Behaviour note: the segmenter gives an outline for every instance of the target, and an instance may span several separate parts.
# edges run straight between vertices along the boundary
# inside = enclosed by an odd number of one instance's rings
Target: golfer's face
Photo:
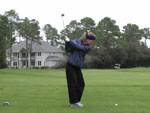
[[[87,44],[92,45],[94,41],[95,40],[91,40],[87,39],[86,42],[87,40]]]

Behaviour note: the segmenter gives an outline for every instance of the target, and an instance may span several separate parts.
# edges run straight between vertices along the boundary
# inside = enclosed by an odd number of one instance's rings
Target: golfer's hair
[[[90,32],[84,32],[81,37],[81,38],[83,41],[83,45],[86,45],[86,38],[87,34],[89,36],[95,36],[96,38],[96,35],[94,33]]]

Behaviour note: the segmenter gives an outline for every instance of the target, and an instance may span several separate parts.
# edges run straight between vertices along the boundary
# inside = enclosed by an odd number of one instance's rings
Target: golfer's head
[[[96,35],[94,33],[90,32],[86,32],[82,35],[83,45],[87,44],[92,45],[93,43],[96,39]]]

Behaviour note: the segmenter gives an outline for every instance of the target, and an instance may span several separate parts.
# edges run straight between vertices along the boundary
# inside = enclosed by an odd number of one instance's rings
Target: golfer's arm
[[[72,52],[73,50],[72,46],[70,42],[65,42],[65,50],[68,52]]]
[[[71,40],[70,42],[73,48],[79,50],[87,52],[91,49],[91,46],[90,45],[86,45],[84,46]]]

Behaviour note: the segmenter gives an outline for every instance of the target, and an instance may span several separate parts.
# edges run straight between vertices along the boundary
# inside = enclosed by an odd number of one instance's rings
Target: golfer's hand
[[[71,40],[66,36],[65,35],[64,39],[67,43],[68,42]]]

